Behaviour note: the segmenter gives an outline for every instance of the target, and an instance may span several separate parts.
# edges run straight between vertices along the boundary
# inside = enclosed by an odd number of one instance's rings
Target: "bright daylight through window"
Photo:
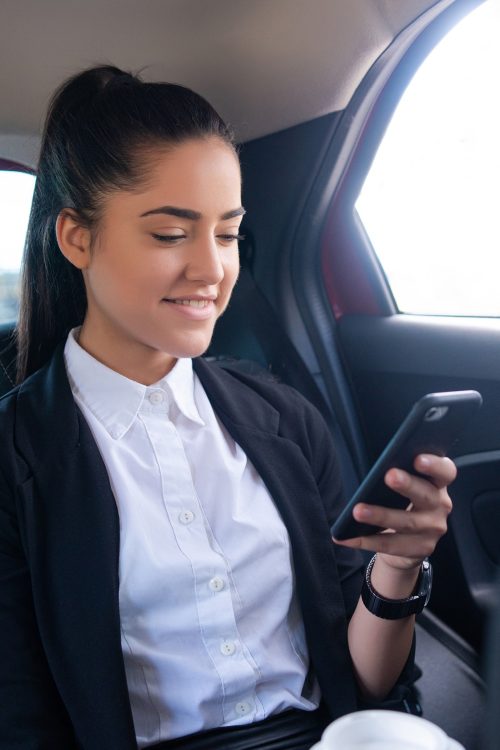
[[[15,321],[18,314],[19,286],[19,271],[34,186],[35,180],[34,176],[30,174],[12,171],[0,171],[0,225],[2,229],[2,238],[0,248],[0,322]]]
[[[407,313],[484,316],[500,316],[500,100],[498,96],[500,61],[500,0],[488,0],[460,22],[438,45],[420,67],[401,100],[381,144],[357,202],[356,207],[387,277],[399,310]]]

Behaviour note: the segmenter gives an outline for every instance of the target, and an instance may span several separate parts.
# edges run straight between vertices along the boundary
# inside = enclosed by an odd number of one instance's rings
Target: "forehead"
[[[232,148],[218,138],[208,138],[187,141],[168,148],[151,149],[142,156],[145,179],[132,191],[121,191],[111,196],[111,202],[117,204],[135,204],[138,210],[147,211],[165,204],[188,208],[207,214],[213,211],[221,214],[239,207],[241,203],[241,173],[238,159]]]

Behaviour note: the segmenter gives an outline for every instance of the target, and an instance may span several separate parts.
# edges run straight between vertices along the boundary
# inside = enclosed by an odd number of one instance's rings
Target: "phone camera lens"
[[[429,408],[424,417],[425,421],[438,421],[446,414],[448,410],[448,406],[438,406]]]

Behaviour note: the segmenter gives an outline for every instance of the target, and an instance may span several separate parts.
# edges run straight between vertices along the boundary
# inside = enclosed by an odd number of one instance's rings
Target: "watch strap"
[[[429,601],[432,584],[432,567],[430,561],[426,558],[422,563],[420,573],[413,594],[403,599],[386,599],[376,592],[371,583],[371,574],[376,558],[375,554],[368,564],[362,585],[361,597],[364,605],[371,613],[380,618],[392,620],[404,618],[421,612]]]

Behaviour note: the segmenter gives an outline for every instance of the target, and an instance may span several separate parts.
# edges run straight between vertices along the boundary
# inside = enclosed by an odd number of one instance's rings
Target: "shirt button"
[[[192,511],[188,510],[183,510],[179,515],[179,519],[180,523],[184,525],[188,525],[192,523],[195,517],[194,513]]]
[[[245,701],[241,701],[236,704],[235,709],[237,714],[241,716],[243,716],[247,714],[251,711],[251,704]]]
[[[163,392],[159,391],[153,391],[153,392],[149,394],[148,398],[151,404],[156,405],[161,404],[164,400],[164,396]]]
[[[214,592],[218,592],[222,590],[224,588],[225,584],[224,580],[220,577],[216,576],[209,581],[209,588]]]
[[[223,641],[220,646],[220,649],[221,653],[225,656],[230,656],[234,654],[236,650],[235,642],[231,641]]]

